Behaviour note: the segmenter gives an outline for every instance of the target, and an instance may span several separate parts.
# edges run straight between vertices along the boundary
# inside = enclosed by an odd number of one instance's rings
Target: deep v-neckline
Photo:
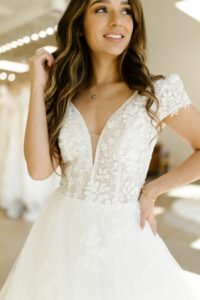
[[[99,150],[99,146],[105,131],[106,131],[107,128],[109,123],[110,123],[119,112],[121,112],[124,107],[133,99],[134,99],[138,92],[136,89],[133,94],[118,107],[110,116],[105,123],[103,128],[100,134],[97,135],[99,136],[98,141],[96,146],[96,150],[93,158],[92,148],[92,144],[91,141],[90,132],[88,128],[87,124],[82,114],[73,102],[70,101],[70,103],[73,107],[75,112],[77,112],[77,114],[79,117],[84,127],[89,143],[90,147],[90,151],[91,163],[93,168],[95,167],[98,154]]]

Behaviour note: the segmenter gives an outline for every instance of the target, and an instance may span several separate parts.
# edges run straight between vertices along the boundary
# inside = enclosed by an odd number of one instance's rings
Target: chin
[[[122,54],[126,49],[125,47],[123,50],[119,51],[115,50],[117,51],[111,51],[106,53],[107,55],[114,56],[118,56],[122,55]]]

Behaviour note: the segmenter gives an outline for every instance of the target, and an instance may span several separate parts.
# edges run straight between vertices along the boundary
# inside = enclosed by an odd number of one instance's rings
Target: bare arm
[[[150,182],[145,185],[145,190],[148,190],[151,195],[155,196],[155,198],[171,189],[176,187],[185,185],[200,179],[200,113],[192,104],[188,109],[181,108],[178,114],[172,117],[169,116],[164,119],[165,123],[178,133],[180,136],[190,144],[194,151],[184,162],[167,173],[154,180]]]
[[[181,107],[178,114],[173,116],[167,116],[163,121],[181,136],[185,140],[190,144],[194,151],[185,161],[165,174],[150,182],[146,184],[144,188],[148,194],[152,196],[153,199],[155,199],[160,195],[176,187],[185,185],[200,179],[200,116],[200,112],[192,105],[186,109]],[[155,235],[157,231],[157,227],[155,217],[153,213],[154,209],[154,204],[152,200],[151,200],[142,193],[141,194],[139,199],[140,207],[140,224],[141,228],[144,228],[146,218],[149,223]]]
[[[58,166],[58,161],[53,157],[53,166],[50,158],[48,133],[45,107],[44,98],[44,87],[46,83],[48,76],[48,66],[50,67],[53,63],[53,59],[51,55],[44,50],[41,50],[40,52],[30,59],[29,63],[30,67],[31,79],[31,87],[29,107],[28,115],[25,134],[24,147],[24,153],[27,164],[29,174],[33,179],[38,180],[42,180],[47,178],[54,172],[53,167],[54,165],[54,168]],[[47,67],[44,66],[45,61],[47,61],[48,65]]]

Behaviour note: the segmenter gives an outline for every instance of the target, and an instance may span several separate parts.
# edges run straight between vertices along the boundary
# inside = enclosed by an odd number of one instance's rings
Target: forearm
[[[192,153],[193,154],[181,164],[160,177],[145,184],[145,190],[149,192],[152,196],[156,198],[162,194],[174,188],[188,184],[197,180],[200,179],[200,150],[197,150]]]
[[[49,148],[48,133],[45,107],[43,91],[40,87],[32,87],[31,91],[28,116],[25,134],[24,147],[24,152],[30,176],[35,177],[39,176],[41,171],[45,173],[45,174],[49,172],[50,160]]]

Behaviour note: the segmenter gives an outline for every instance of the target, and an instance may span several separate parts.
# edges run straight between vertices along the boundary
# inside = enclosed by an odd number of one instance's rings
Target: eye
[[[130,9],[126,8],[122,11],[126,12],[127,15],[132,15],[132,11]]]
[[[96,9],[95,12],[96,13],[103,12],[107,12],[107,7],[100,7]],[[130,9],[126,8],[122,10],[123,12],[123,14],[128,15],[132,15],[132,11]]]
[[[97,12],[104,10],[102,11],[106,12],[104,11],[108,9],[105,7],[99,7],[101,8],[97,8],[95,11],[95,13],[99,13]]]

